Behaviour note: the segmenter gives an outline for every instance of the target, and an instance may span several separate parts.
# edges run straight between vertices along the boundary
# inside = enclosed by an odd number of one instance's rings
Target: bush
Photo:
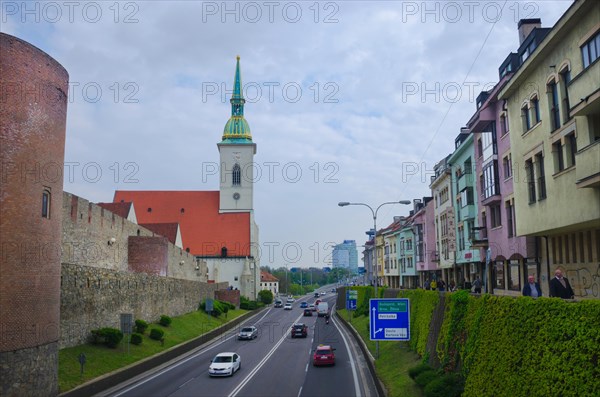
[[[135,320],[135,332],[143,335],[148,327],[148,323],[145,321],[140,319],[136,319],[138,320]]]
[[[120,342],[123,338],[123,333],[118,329],[107,327],[91,331],[93,338],[93,343],[98,344],[104,344],[108,347],[112,348],[116,348]]]
[[[416,376],[415,381],[419,386],[424,387],[428,384],[435,379],[440,377],[440,376],[437,371],[433,370],[426,370]]]
[[[273,293],[269,290],[262,290],[258,293],[258,297],[261,302],[265,304],[269,304],[273,302]]]
[[[135,345],[139,345],[142,343],[143,339],[142,334],[138,333],[134,333],[132,334],[131,335],[130,342]]]
[[[172,320],[171,317],[170,317],[166,315],[161,315],[159,322],[160,325],[167,327],[171,324]]]
[[[424,390],[425,394],[425,397],[457,397],[461,396],[464,390],[464,381],[460,375],[455,373],[447,373],[427,384]]]
[[[149,335],[151,339],[158,340],[162,340],[164,336],[164,332],[162,329],[156,328],[152,328]]]
[[[240,298],[240,309],[247,310],[253,310],[257,309],[258,305],[256,301],[251,301],[247,298],[242,296]]]
[[[433,370],[433,368],[427,364],[426,363],[422,363],[410,369],[409,369],[408,373],[411,378],[414,379],[420,374],[428,370]]]

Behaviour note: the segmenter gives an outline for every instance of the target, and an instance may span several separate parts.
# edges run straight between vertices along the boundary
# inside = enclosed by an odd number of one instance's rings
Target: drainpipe
[[[545,238],[545,242],[546,242],[545,246],[546,250],[546,261],[547,273],[548,291],[550,291],[550,279],[551,281],[550,272],[549,252],[548,236],[539,236]]]

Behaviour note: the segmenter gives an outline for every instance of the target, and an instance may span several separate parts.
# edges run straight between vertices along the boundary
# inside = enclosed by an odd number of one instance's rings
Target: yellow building
[[[517,55],[519,65],[511,79],[499,95],[504,99],[509,128],[514,172],[514,188],[517,235],[537,237],[537,256],[541,261],[541,281],[544,296],[548,296],[548,275],[553,276],[554,270],[559,267],[565,272],[575,292],[575,298],[600,298],[600,3],[596,0],[576,0],[548,33],[534,25],[524,32],[520,29],[522,42]],[[527,39],[535,36],[536,31],[544,33],[537,42]]]

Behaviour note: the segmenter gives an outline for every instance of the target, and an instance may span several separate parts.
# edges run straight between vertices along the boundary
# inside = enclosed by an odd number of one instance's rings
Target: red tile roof
[[[221,256],[221,247],[227,247],[227,256],[250,256],[250,212],[230,213],[219,214],[219,191],[116,191],[113,202],[117,203],[122,200],[134,202],[137,209],[136,214],[139,223],[179,223],[184,250],[188,248],[193,255],[204,256]]]
[[[97,205],[123,218],[127,219],[132,203],[130,202],[114,202],[112,203],[97,203]]]
[[[271,274],[267,272],[261,271],[261,282],[277,282],[279,281],[276,277]]]
[[[157,234],[167,238],[172,244],[176,243],[177,232],[179,227],[179,223],[144,223],[139,225],[148,229]]]

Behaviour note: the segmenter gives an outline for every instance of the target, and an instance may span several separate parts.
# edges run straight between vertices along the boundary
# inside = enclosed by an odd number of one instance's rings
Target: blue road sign
[[[346,292],[346,309],[349,310],[356,310],[358,294],[358,290],[347,289]]]
[[[392,298],[390,299],[369,299],[370,306],[369,310],[370,322],[370,340],[379,341],[388,341],[392,340],[397,341],[410,341],[410,303],[408,298]]]

